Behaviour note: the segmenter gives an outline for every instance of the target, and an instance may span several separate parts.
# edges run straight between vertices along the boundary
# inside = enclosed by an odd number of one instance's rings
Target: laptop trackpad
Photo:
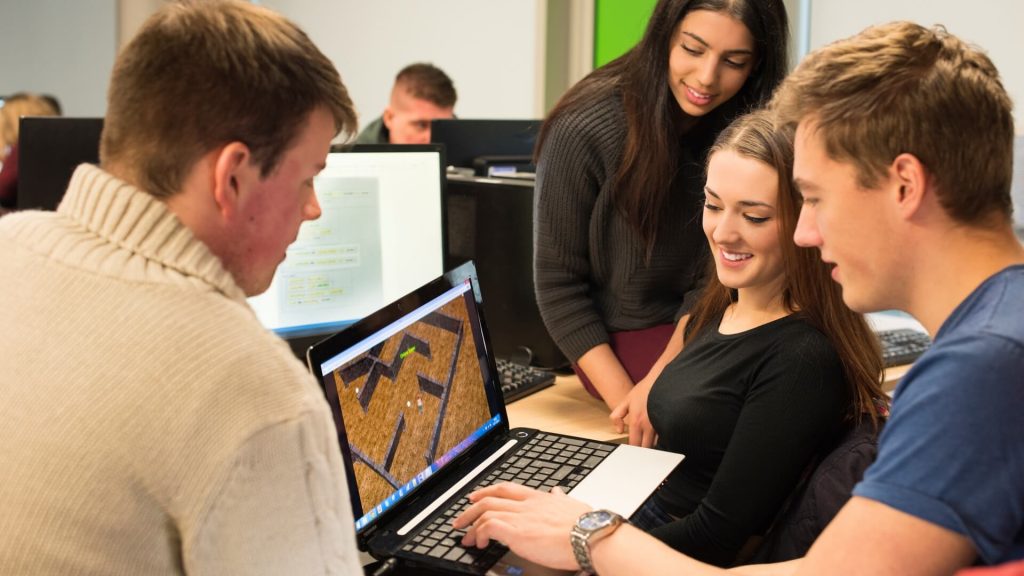
[[[596,509],[601,508],[612,510],[627,518],[631,516],[656,489],[667,476],[683,459],[683,455],[626,445],[620,445],[570,492],[570,496],[586,503]],[[508,552],[486,573],[490,576],[549,576],[573,574],[573,572],[543,567],[522,558],[512,552]]]
[[[628,518],[639,508],[669,474],[683,459],[682,455],[664,451],[644,448],[628,445],[619,445],[612,453],[578,484],[570,493],[573,498],[583,501],[595,509],[608,509]]]

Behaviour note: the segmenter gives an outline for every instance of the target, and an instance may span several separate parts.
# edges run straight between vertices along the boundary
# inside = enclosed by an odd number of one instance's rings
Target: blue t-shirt
[[[1011,266],[988,279],[957,307],[938,332],[930,349],[916,361],[896,389],[891,417],[880,438],[878,457],[853,492],[968,537],[983,563],[994,564],[1024,558],[1024,266]]]

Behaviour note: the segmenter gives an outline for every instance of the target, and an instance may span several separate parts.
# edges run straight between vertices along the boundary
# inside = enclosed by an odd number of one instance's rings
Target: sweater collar
[[[215,290],[234,300],[244,301],[245,295],[218,258],[157,198],[93,165],[83,163],[75,170],[64,198],[56,211],[73,220],[90,232],[123,249],[139,255],[147,260],[207,284]]]

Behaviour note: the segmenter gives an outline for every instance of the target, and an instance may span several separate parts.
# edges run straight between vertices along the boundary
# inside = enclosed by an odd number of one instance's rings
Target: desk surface
[[[524,427],[599,440],[613,440],[623,437],[614,431],[608,416],[609,411],[603,402],[594,398],[587,393],[575,375],[557,376],[555,385],[506,405],[510,427]]]
[[[575,375],[557,376],[554,386],[508,404],[507,411],[511,427],[524,427],[599,440],[610,441],[621,441],[626,437],[614,430],[608,417],[608,410],[604,403],[590,396],[585,390]],[[910,367],[906,365],[886,369],[883,390],[891,394],[897,382]]]

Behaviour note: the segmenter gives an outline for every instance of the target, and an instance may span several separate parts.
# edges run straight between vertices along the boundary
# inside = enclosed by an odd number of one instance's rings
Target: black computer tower
[[[542,321],[535,297],[533,278],[533,182],[453,175],[448,178],[445,211],[448,239],[445,255],[445,269],[451,269],[470,259],[475,262],[483,299],[483,307],[496,356],[544,368],[559,369],[568,367],[568,362],[548,333]]]

